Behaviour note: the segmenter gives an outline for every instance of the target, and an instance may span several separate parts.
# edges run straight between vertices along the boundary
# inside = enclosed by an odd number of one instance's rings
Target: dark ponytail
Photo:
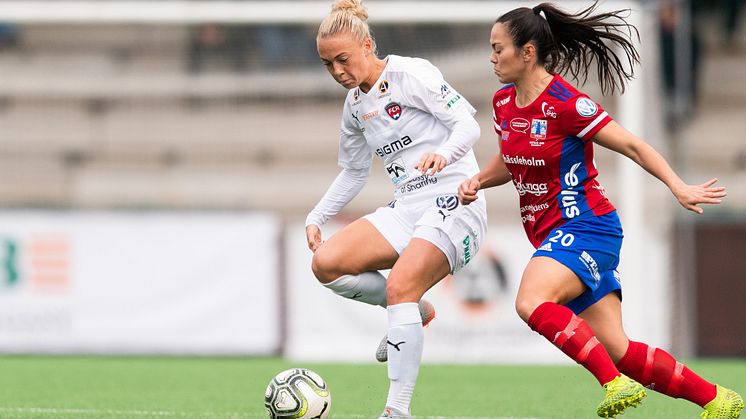
[[[639,55],[631,40],[633,31],[639,42],[639,33],[633,25],[628,24],[622,15],[630,9],[620,10],[592,15],[598,3],[594,2],[591,6],[575,14],[568,13],[549,3],[543,3],[533,8],[517,8],[503,15],[495,22],[504,24],[515,45],[519,48],[531,41],[536,47],[538,63],[544,66],[548,71],[571,75],[574,79],[582,84],[587,81],[589,67],[595,59],[600,85],[603,93],[613,93],[618,89],[624,93],[626,81],[632,79],[634,72],[634,64],[639,63]],[[613,45],[607,45],[607,41],[620,47],[623,53],[621,57],[615,51]],[[627,69],[624,62],[626,56]]]

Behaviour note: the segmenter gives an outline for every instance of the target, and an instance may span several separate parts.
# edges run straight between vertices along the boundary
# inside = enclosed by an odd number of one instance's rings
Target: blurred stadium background
[[[0,1],[0,333],[0,352],[7,354],[184,355],[278,356],[293,362],[369,361],[386,326],[385,311],[341,300],[316,284],[310,269],[302,222],[337,174],[337,131],[345,91],[326,74],[315,53],[315,28],[330,9],[331,1],[57,1]],[[625,323],[630,336],[690,357],[746,357],[746,281],[746,118],[746,32],[739,0],[695,1],[602,1],[602,9],[631,7],[631,20],[640,28],[643,64],[625,96],[602,98],[593,77],[583,89],[600,101],[626,127],[656,146],[690,184],[717,177],[730,194],[723,204],[697,216],[680,208],[666,188],[629,161],[596,147],[601,182],[620,211],[626,234],[621,271],[625,288]],[[438,306],[439,319],[426,332],[426,363],[566,363],[560,353],[533,334],[514,314],[512,300],[521,271],[532,251],[521,229],[514,188],[506,186],[487,192],[491,230],[486,244],[469,270],[436,286],[428,295]],[[499,85],[490,69],[488,35],[492,22],[507,9],[534,4],[510,1],[378,1],[366,2],[381,56],[391,53],[429,58],[477,109],[483,135],[474,150],[484,164],[496,151],[489,101]],[[331,225],[323,229],[326,237],[342,225],[388,202],[392,192],[377,160],[368,185]],[[577,11],[590,2],[562,1],[564,8]]]

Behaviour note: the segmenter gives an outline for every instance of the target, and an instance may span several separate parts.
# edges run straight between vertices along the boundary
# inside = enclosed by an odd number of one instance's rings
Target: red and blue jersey
[[[500,138],[502,155],[520,197],[520,211],[524,228],[532,244],[537,248],[552,230],[577,217],[606,215],[616,209],[605,196],[603,189],[596,179],[597,173],[594,160],[592,137],[612,119],[597,103],[565,81],[562,77],[556,74],[546,89],[528,106],[519,109],[515,102],[516,91],[514,85],[508,85],[496,92],[493,98],[494,126]]]

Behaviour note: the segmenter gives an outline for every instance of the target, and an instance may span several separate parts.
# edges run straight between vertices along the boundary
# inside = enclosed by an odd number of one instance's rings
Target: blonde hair
[[[340,33],[349,32],[354,39],[361,43],[367,38],[370,38],[373,45],[373,51],[376,52],[376,43],[374,38],[367,23],[368,14],[362,4],[362,0],[338,0],[333,4],[331,13],[322,21],[317,34],[317,40],[330,37]]]

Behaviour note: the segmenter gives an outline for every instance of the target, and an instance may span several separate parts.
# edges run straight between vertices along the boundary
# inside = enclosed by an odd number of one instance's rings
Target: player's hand
[[[424,176],[429,169],[431,173],[427,173],[431,176],[441,171],[447,164],[446,158],[439,154],[435,153],[426,153],[421,156],[419,162],[415,165],[415,169],[420,171]]]
[[[313,224],[309,224],[306,228],[306,233],[308,246],[311,251],[315,253],[315,252],[321,245],[323,243],[321,239],[321,231],[318,226]]]
[[[481,182],[474,177],[466,180],[459,186],[458,193],[459,199],[462,205],[467,205],[472,202],[478,199],[477,193],[481,187]]]
[[[701,215],[705,211],[697,205],[701,204],[717,204],[721,203],[723,198],[727,195],[725,187],[713,187],[712,185],[718,181],[714,178],[700,185],[685,185],[672,191],[681,205],[685,208]]]

